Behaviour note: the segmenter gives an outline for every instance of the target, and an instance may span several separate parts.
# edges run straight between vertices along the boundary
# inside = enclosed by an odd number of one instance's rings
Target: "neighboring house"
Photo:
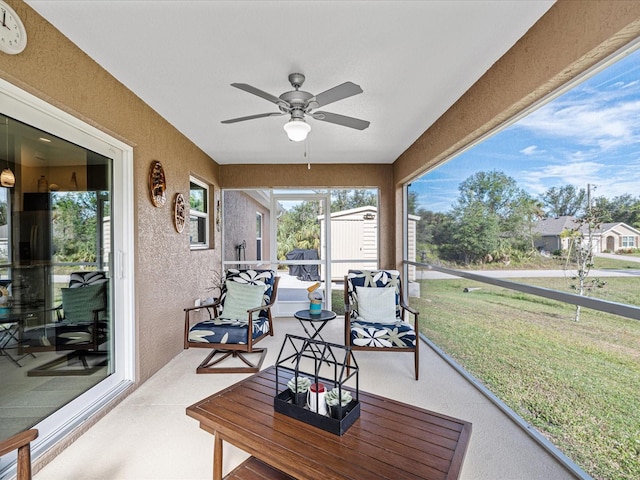
[[[604,223],[594,232],[594,252],[597,253],[607,251],[614,252],[623,249],[640,247],[640,231],[622,222]],[[536,248],[547,251],[564,250],[568,248],[568,238],[562,238],[561,234],[566,230],[574,229],[579,225],[574,216],[562,216],[560,217],[543,219],[535,226],[535,231],[539,236],[535,243]],[[583,227],[583,233],[586,233],[586,227]]]

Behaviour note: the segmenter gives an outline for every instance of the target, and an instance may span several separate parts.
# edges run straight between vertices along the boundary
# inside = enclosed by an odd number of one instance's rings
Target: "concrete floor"
[[[212,479],[213,437],[199,428],[198,423],[185,414],[186,407],[246,377],[246,375],[195,375],[195,369],[207,352],[201,349],[190,349],[179,355],[34,476],[35,480],[104,479],[158,480],[163,479]],[[473,432],[460,478],[470,480],[570,479],[575,477],[554,458],[426,345],[422,342],[420,356],[420,381],[414,381],[412,356],[408,354],[388,354],[373,352],[354,352],[360,368],[360,389],[473,422]],[[285,333],[303,335],[302,326],[293,318],[277,318],[275,322],[275,336],[262,341],[259,345],[269,348],[264,367],[275,363]],[[229,471],[246,458],[247,454],[225,443],[224,452],[224,472]],[[322,331],[326,341],[342,343],[343,335],[342,321],[339,316]]]

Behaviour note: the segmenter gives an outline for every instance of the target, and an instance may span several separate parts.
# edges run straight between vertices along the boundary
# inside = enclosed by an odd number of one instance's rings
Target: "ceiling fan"
[[[279,106],[280,112],[266,113],[236,118],[222,121],[223,125],[260,118],[290,114],[290,119],[283,127],[291,141],[301,141],[306,139],[311,127],[305,120],[305,116],[309,116],[315,119],[360,130],[364,130],[369,126],[370,122],[351,117],[323,111],[311,112],[315,109],[363,92],[360,86],[348,81],[317,95],[299,90],[305,80],[305,75],[298,73],[292,73],[287,77],[294,90],[286,92],[277,97],[247,84],[241,83],[234,83],[230,85],[263,98]]]

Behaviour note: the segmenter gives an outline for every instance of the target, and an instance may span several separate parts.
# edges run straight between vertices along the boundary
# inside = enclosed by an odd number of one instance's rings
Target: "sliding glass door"
[[[40,437],[34,444],[34,456],[56,441],[121,391],[133,379],[132,350],[126,347],[132,332],[131,295],[123,295],[123,289],[129,290],[131,271],[123,256],[130,251],[130,242],[126,240],[131,208],[122,208],[128,197],[123,152],[100,139],[61,120],[54,109],[7,85],[0,84],[0,95],[4,111],[0,112],[0,379],[0,440],[32,427],[40,429]],[[0,478],[11,474],[14,457],[4,455],[0,460]]]

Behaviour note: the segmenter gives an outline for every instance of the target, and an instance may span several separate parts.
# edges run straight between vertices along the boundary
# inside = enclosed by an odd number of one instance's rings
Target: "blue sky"
[[[417,192],[419,205],[431,211],[446,212],[457,198],[459,184],[475,172],[497,170],[515,179],[519,186],[536,198],[553,186],[573,185],[577,188],[586,188],[588,183],[596,187],[592,191],[593,197],[602,196],[610,198],[627,193],[636,197],[640,195],[640,50],[637,50],[490,138],[449,161],[444,165],[412,182],[410,190]]]

